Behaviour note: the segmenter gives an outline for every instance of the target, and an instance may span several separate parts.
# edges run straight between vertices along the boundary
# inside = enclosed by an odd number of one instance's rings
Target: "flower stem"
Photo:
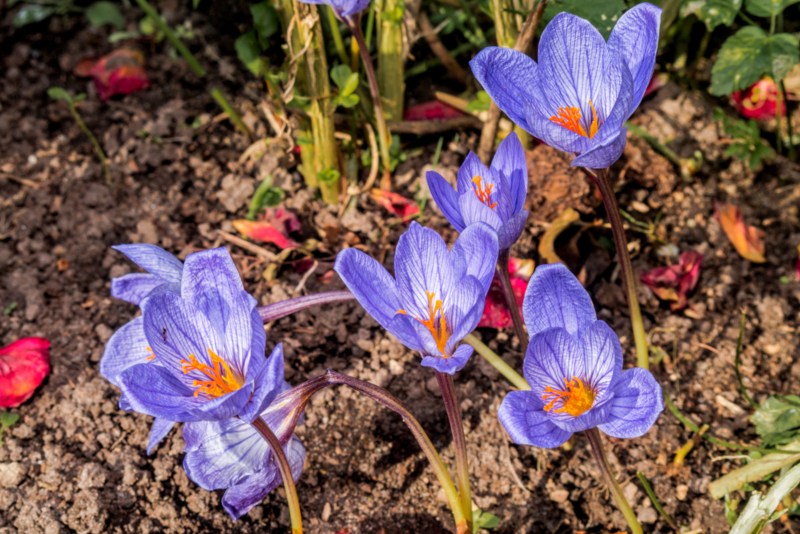
[[[256,309],[264,323],[276,320],[311,307],[317,306],[330,303],[342,302],[354,299],[354,296],[349,291],[343,290],[341,291],[332,291],[319,293],[297,297],[257,307]]]
[[[263,419],[259,416],[251,424],[261,435],[269,445],[277,462],[281,475],[286,493],[290,515],[292,534],[302,534],[303,530],[302,523],[302,517],[296,489],[290,466],[283,450],[281,443]]]
[[[135,0],[138,5],[164,35],[165,37],[186,62],[195,75],[199,77],[205,76],[206,72],[203,67],[177,34],[172,29],[154,7],[146,0]]]
[[[519,309],[510,279],[509,264],[509,259],[510,255],[508,250],[500,252],[498,258],[497,271],[502,287],[505,300],[511,314],[516,334],[519,340],[523,355],[526,353],[529,341]]]
[[[627,247],[627,240],[622,220],[611,183],[609,169],[598,169],[594,179],[599,188],[610,224],[620,264],[624,288],[627,293],[627,297],[630,313],[637,358],[637,365],[645,369],[649,369],[649,354],[647,340],[637,294],[637,284],[630,256]]]
[[[472,504],[469,473],[468,459],[461,412],[455,390],[452,375],[436,371],[436,377],[442,396],[451,429],[455,454],[456,468],[461,504],[461,508],[464,513],[468,528],[471,530],[473,522],[472,513]]]
[[[518,373],[497,354],[489,347],[472,334],[468,334],[463,341],[473,347],[477,353],[481,356],[512,384],[520,390],[529,390],[531,389],[525,378]]]
[[[372,61],[361,29],[360,22],[349,18],[345,18],[345,23],[349,26],[358,46],[359,51],[366,73],[371,96],[373,103],[378,136],[380,156],[383,163],[383,179],[382,184],[386,189],[391,185],[390,166],[390,154],[389,149],[391,140],[384,113],[379,88]]]
[[[633,534],[642,534],[643,530],[633,510],[624,495],[621,488],[617,482],[606,457],[602,443],[602,439],[599,432],[595,427],[585,431],[585,432],[591,447],[592,452],[599,467],[605,482],[612,494],[619,510],[622,512]]]
[[[329,384],[338,384],[345,385],[361,393],[400,415],[407,426],[418,442],[431,465],[444,491],[452,512],[458,534],[466,534],[470,532],[463,507],[459,499],[459,495],[451,478],[449,472],[431,441],[418,421],[411,413],[405,405],[383,388],[361,380],[329,370],[325,376]]]

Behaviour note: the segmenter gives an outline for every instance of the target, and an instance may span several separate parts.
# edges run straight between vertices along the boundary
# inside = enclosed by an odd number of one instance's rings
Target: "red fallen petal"
[[[262,220],[260,221],[253,221],[241,219],[232,222],[235,229],[244,236],[256,241],[274,244],[280,249],[295,248],[299,247],[299,244],[287,236],[270,222]]]
[[[669,75],[666,73],[654,73],[645,91],[644,96],[645,97],[665,86],[669,80]]]
[[[50,343],[47,339],[34,337],[20,339],[0,349],[0,408],[15,408],[30,398],[36,389],[50,372],[49,359],[49,353]]]
[[[144,69],[144,55],[138,50],[123,48],[114,51],[98,60],[91,69],[89,73],[93,79],[99,95],[102,100],[106,100],[112,96],[119,94],[129,94],[143,89],[149,86],[149,80]]]
[[[285,234],[287,234],[301,231],[301,225],[299,220],[294,213],[281,206],[271,208],[267,208],[262,216],[265,220],[272,221],[275,226],[279,228],[283,228]]]
[[[763,231],[753,226],[746,225],[742,215],[737,206],[725,203],[719,203],[715,205],[715,215],[723,229],[726,235],[738,253],[744,258],[755,263],[764,263],[766,260],[764,256],[765,250],[765,245],[763,239],[765,235]]]
[[[393,214],[401,218],[404,222],[408,220],[419,213],[420,209],[417,203],[398,194],[381,189],[376,188],[371,190],[370,195],[372,199]]]
[[[656,268],[641,274],[641,282],[649,287],[661,300],[671,301],[671,310],[676,311],[682,309],[688,305],[688,295],[696,286],[699,280],[703,256],[698,252],[691,250],[681,254],[677,265]]]
[[[484,312],[477,327],[487,327],[499,329],[504,328],[511,328],[513,324],[513,318],[507,305],[499,278],[495,275],[486,298]],[[517,304],[521,314],[524,295],[527,288],[528,282],[533,270],[533,260],[523,260],[516,258],[509,258],[509,264],[510,280]]]
[[[463,116],[465,114],[455,108],[437,100],[414,105],[409,107],[404,111],[403,117],[405,121],[441,120]]]
[[[528,281],[534,272],[535,266],[534,260],[530,259],[522,259],[511,257],[509,260],[509,273],[513,280],[514,277],[524,279],[522,280]]]
[[[777,109],[779,87],[770,77],[765,77],[760,80],[743,91],[736,91],[731,96],[734,105],[741,115],[746,118],[760,120],[767,120],[775,117]],[[781,115],[785,116],[786,112],[785,103],[781,102]]]

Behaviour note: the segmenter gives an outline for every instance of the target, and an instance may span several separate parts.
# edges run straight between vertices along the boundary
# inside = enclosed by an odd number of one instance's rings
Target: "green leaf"
[[[101,27],[105,25],[111,25],[120,31],[125,25],[125,21],[124,17],[115,3],[108,1],[98,1],[89,6],[86,10],[85,14],[90,24],[94,27]]]
[[[777,83],[800,61],[799,44],[797,37],[787,33],[777,34],[770,36],[760,28],[753,26],[746,26],[727,39],[720,50],[718,58],[712,69],[710,93],[718,96],[729,95],[735,91],[747,88],[765,75],[770,75]]]
[[[543,23],[540,25],[543,29],[549,21],[559,13],[564,11],[578,16],[587,20],[601,32],[606,39],[626,7],[624,0],[611,0],[597,1],[575,0],[554,0],[549,3],[545,9],[543,16]]]
[[[346,108],[351,108],[355,106],[359,103],[359,97],[357,94],[341,95],[341,94],[335,98],[334,103],[339,106]]]
[[[759,406],[751,417],[751,421],[755,426],[756,431],[762,438],[766,446],[779,445],[792,441],[800,436],[800,397],[792,395],[784,396],[771,396]]]
[[[742,5],[742,0],[684,0],[680,13],[682,18],[690,15],[694,15],[704,23],[709,31],[720,25],[729,26],[732,24]]]
[[[109,43],[114,44],[122,41],[140,38],[141,36],[140,32],[136,31],[115,31],[109,35],[108,39]]]
[[[266,207],[273,207],[277,205],[283,200],[285,193],[282,189],[273,186],[273,180],[272,176],[267,176],[259,185],[254,194],[251,200],[246,218],[249,220],[255,220],[259,213]]]
[[[708,490],[713,498],[720,498],[733,491],[740,490],[749,483],[760,480],[773,473],[800,461],[800,452],[795,453],[772,453],[750,461],[747,465],[733,470],[709,484]],[[794,451],[800,449],[800,442],[793,442],[782,447],[782,450]]]
[[[330,74],[331,78],[340,90],[341,91],[345,87],[346,87],[351,76],[353,74],[349,66],[345,65],[337,65],[331,69]]]
[[[772,148],[761,136],[760,128],[755,120],[740,120],[729,116],[720,108],[715,108],[713,113],[715,120],[720,121],[725,135],[733,139],[724,153],[727,156],[746,161],[751,170],[758,170],[763,162],[771,159],[775,156],[775,152]]]
[[[56,12],[55,7],[35,4],[24,4],[13,18],[13,25],[18,28],[45,20]]]
[[[59,100],[64,101],[68,103],[73,103],[73,97],[66,89],[56,86],[48,88],[47,93],[49,97],[54,100]]]
[[[5,431],[16,423],[19,419],[19,414],[10,412],[0,412],[0,444],[2,444],[2,436]]]
[[[280,25],[278,15],[276,10],[270,3],[265,1],[257,4],[251,5],[250,9],[253,20],[254,27],[257,33],[260,45],[265,49],[268,45],[268,39],[279,31]]]
[[[237,38],[234,44],[237,55],[239,59],[254,75],[259,77],[264,75],[266,68],[264,60],[261,56],[261,49],[255,31],[250,31]]]
[[[800,0],[746,0],[745,7],[750,14],[761,17],[770,17],[778,15],[791,5],[800,2]]]
[[[489,111],[492,101],[487,92],[482,90],[476,93],[475,98],[470,101],[467,106],[468,111],[475,113],[483,111]]]

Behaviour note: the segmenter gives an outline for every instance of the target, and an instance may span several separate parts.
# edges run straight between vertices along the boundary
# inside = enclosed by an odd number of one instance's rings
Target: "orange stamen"
[[[571,381],[564,377],[565,390],[557,390],[547,385],[541,399],[548,403],[543,407],[544,411],[556,413],[563,413],[565,412],[574,417],[580,416],[591,408],[595,399],[596,395],[592,388],[579,378],[573,377]],[[554,410],[555,404],[561,402],[561,407]]]
[[[484,187],[482,177],[480,176],[473,176],[472,182],[474,185],[474,190],[475,194],[479,200],[493,210],[497,206],[497,202],[491,202],[491,196],[494,184],[489,184]]]
[[[194,394],[195,398],[201,394],[216,398],[235,391],[239,389],[242,385],[239,378],[231,370],[228,364],[213,351],[209,348],[208,351],[213,367],[198,361],[195,355],[189,354],[189,360],[181,360],[183,374],[197,371],[208,377],[208,380],[201,380],[197,379],[193,381],[192,386],[197,388]]]
[[[147,346],[149,347],[146,347],[146,351],[149,353],[147,357],[145,358],[148,362],[153,360],[157,357],[156,356],[151,347]]]
[[[417,317],[413,317],[428,329],[433,337],[439,351],[444,358],[448,357],[445,351],[446,345],[450,335],[448,331],[446,320],[443,310],[443,304],[441,300],[436,298],[435,292],[426,291],[428,302],[428,318],[424,319]],[[404,315],[408,315],[407,311],[400,309],[396,312]],[[437,314],[439,315],[437,321]]]
[[[556,116],[551,116],[549,120],[575,133],[584,137],[593,138],[596,134],[599,128],[598,118],[596,110],[591,100],[588,101],[592,112],[592,121],[589,127],[589,132],[587,133],[581,121],[582,117],[582,113],[578,107],[562,107],[558,108]]]

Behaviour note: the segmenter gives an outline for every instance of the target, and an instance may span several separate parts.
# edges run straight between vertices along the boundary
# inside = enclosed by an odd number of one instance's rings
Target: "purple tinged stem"
[[[251,424],[265,440],[271,448],[279,468],[286,493],[290,515],[292,534],[302,534],[303,530],[302,523],[302,517],[296,488],[292,474],[291,469],[280,442],[264,420],[258,416]]]
[[[508,250],[501,252],[498,257],[497,271],[501,284],[505,301],[510,311],[517,336],[518,337],[523,355],[526,353],[529,342],[529,338],[526,332],[510,279],[509,264],[510,255]]]
[[[279,319],[308,308],[324,304],[334,303],[346,301],[354,299],[354,296],[348,291],[336,291],[324,292],[290,299],[262,306],[257,308],[259,314],[264,323]]]
[[[611,469],[604,451],[600,432],[595,428],[584,431],[590,444],[591,450],[600,470],[604,480],[613,496],[617,506],[624,516],[633,534],[643,534],[642,528],[635,513],[628,502]]]
[[[451,429],[455,454],[456,468],[461,504],[461,508],[464,513],[468,527],[471,531],[473,523],[472,510],[472,504],[470,484],[468,458],[461,411],[455,390],[452,375],[440,372],[436,372],[436,377],[442,396]]]

